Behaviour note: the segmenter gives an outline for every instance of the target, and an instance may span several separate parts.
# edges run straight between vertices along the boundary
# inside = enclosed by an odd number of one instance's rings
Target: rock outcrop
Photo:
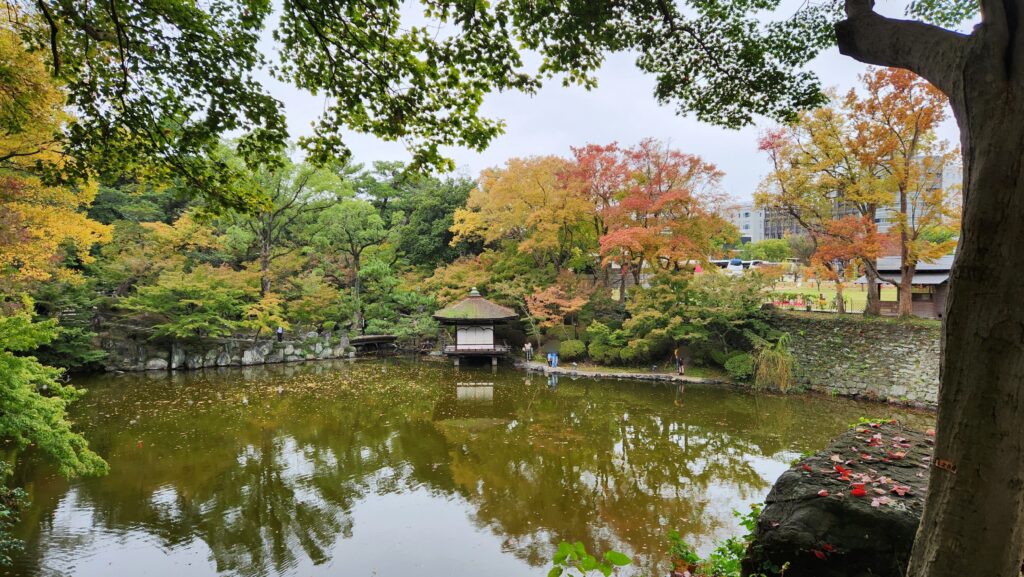
[[[743,564],[743,575],[777,575],[783,567],[785,577],[903,577],[924,504],[933,445],[930,434],[906,430],[895,423],[860,425],[836,439],[826,450],[801,461],[781,476],[770,491]]]

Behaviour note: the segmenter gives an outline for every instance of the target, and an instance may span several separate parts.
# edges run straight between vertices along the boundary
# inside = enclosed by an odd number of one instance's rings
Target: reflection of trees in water
[[[155,536],[169,549],[200,539],[208,545],[219,571],[248,576],[280,574],[306,559],[315,564],[329,561],[333,543],[359,530],[351,508],[368,495],[400,492],[421,487],[440,495],[462,494],[475,508],[476,522],[502,536],[507,550],[534,565],[545,565],[556,542],[582,540],[593,550],[614,548],[630,552],[649,565],[665,550],[664,532],[672,526],[699,543],[732,524],[722,496],[750,499],[765,493],[769,483],[752,466],[749,458],[818,448],[865,410],[823,400],[752,396],[692,387],[679,397],[673,389],[643,384],[603,384],[565,379],[552,391],[543,379],[524,379],[516,373],[453,373],[446,367],[317,364],[258,371],[191,373],[165,380],[123,379],[114,386],[99,387],[76,408],[76,417],[113,467],[109,477],[75,483],[79,501],[92,510],[94,523],[116,532],[135,527]],[[62,544],[39,539],[68,485],[27,468],[17,481],[34,481],[33,503],[24,526],[30,548],[22,563],[39,564],[42,547],[63,548]],[[481,382],[485,377],[495,383],[489,394],[458,394],[453,381]]]
[[[673,526],[690,535],[702,538],[723,523],[710,506],[708,488],[714,483],[746,495],[767,490],[768,484],[748,463],[748,456],[761,452],[746,441],[724,432],[707,431],[686,423],[680,412],[643,406],[607,387],[584,388],[564,382],[557,394],[545,391],[528,409],[522,408],[512,426],[472,431],[441,425],[454,449],[451,455],[453,476],[462,493],[477,507],[477,521],[508,537],[506,543],[531,564],[540,565],[548,562],[552,542],[582,540],[590,550],[618,549],[631,552],[646,565],[661,557],[666,529]],[[525,390],[515,398],[529,398]]]

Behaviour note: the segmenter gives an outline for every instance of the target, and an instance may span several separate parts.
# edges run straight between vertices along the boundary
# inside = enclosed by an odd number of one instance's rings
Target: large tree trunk
[[[836,289],[836,294],[835,301],[837,313],[842,314],[846,312],[845,306],[844,287],[841,281],[836,281],[835,285]]]
[[[846,0],[848,19],[836,27],[841,51],[868,63],[906,67],[925,77],[948,95],[960,128],[964,168],[962,232],[952,274],[944,321],[936,443],[926,503],[909,565],[908,577],[1018,577],[1024,555],[1024,278],[1024,29],[1022,0],[981,0],[983,21],[969,37],[912,22],[889,19],[873,13],[871,0]]]
[[[1024,325],[1024,102],[1024,87],[1018,84],[1018,97],[968,94],[969,105],[979,107],[959,119],[964,133],[964,221],[945,314],[935,464],[930,477],[929,493],[908,574],[915,577],[967,575],[1017,577],[1024,554]],[[989,78],[976,78],[973,90],[987,90],[995,83]]]

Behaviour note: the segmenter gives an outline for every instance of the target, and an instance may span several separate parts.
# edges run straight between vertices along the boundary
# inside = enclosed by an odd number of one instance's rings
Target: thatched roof
[[[442,322],[458,324],[460,323],[505,321],[515,319],[519,316],[514,310],[494,303],[481,296],[474,287],[468,297],[436,312],[433,317]]]

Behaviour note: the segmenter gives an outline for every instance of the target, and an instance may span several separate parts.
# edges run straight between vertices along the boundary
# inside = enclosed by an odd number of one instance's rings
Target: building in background
[[[764,240],[764,210],[756,208],[753,204],[742,204],[729,213],[729,220],[739,231],[741,238],[741,244]]]

